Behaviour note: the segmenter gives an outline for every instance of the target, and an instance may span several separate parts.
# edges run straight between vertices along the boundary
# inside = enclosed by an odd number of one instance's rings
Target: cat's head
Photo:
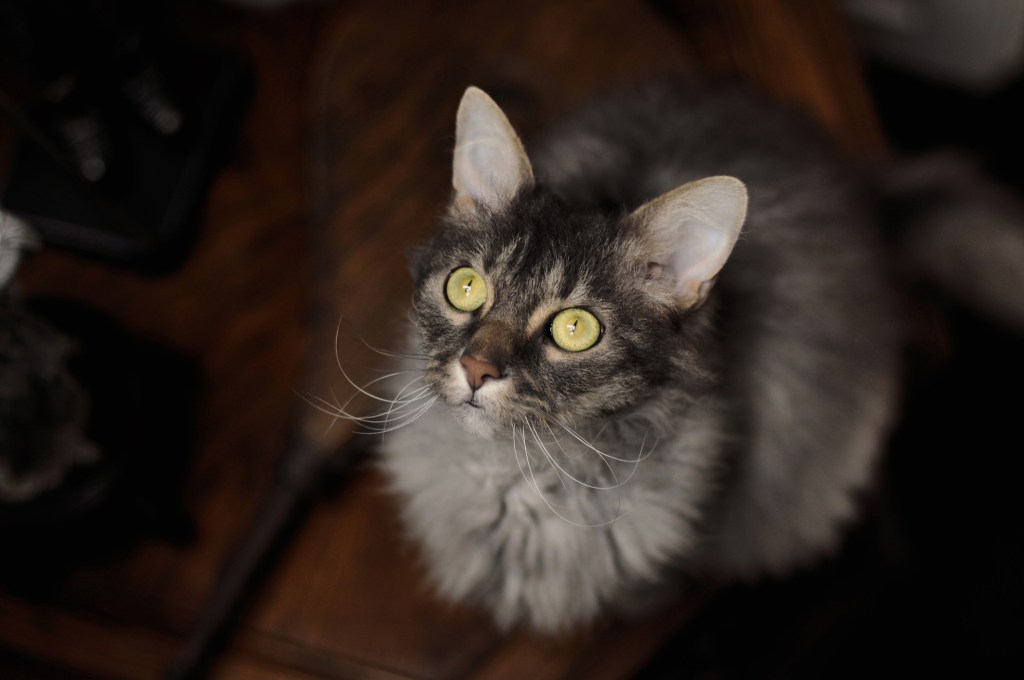
[[[490,435],[524,422],[573,422],[626,409],[648,398],[659,386],[700,370],[691,351],[701,324],[691,322],[736,242],[747,209],[744,184],[731,177],[715,177],[687,184],[617,216],[572,208],[536,179],[522,144],[499,107],[481,90],[469,88],[458,109],[451,206],[436,237],[413,253],[413,268],[417,281],[414,305],[422,349],[430,357],[426,375],[427,385],[451,406],[464,426]]]

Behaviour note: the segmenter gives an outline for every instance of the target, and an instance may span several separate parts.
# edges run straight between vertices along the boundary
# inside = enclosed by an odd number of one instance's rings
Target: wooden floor
[[[195,450],[180,459],[188,465],[180,498],[195,534],[175,543],[175,531],[136,531],[127,547],[99,552],[67,569],[40,569],[32,579],[0,584],[0,677],[157,678],[175,656],[216,586],[219,573],[273,485],[294,427],[331,449],[343,445],[352,430],[309,407],[299,396],[347,397],[333,354],[339,318],[338,353],[356,373],[373,361],[360,339],[385,348],[410,291],[404,249],[428,233],[447,194],[455,106],[467,83],[490,90],[526,134],[597,89],[666,70],[735,74],[818,119],[849,154],[870,158],[884,153],[882,140],[843,26],[831,3],[751,0],[573,3],[529,0],[510,7],[507,3],[308,2],[262,13],[195,1],[179,6],[180,21],[193,36],[241,52],[253,65],[257,87],[231,160],[212,187],[194,252],[179,271],[155,279],[55,248],[28,259],[20,277],[25,294],[78,301],[107,315],[133,336],[173,350],[196,364],[202,381],[196,406]],[[479,613],[440,605],[424,587],[413,549],[403,541],[380,475],[365,464],[338,491],[309,511],[258,582],[225,647],[208,669],[212,678],[570,677],[630,678],[691,615],[693,602],[677,603],[643,622],[614,622],[558,641],[495,631]],[[148,383],[138,398],[169,412],[185,397]],[[140,371],[135,355],[118,356],[110,371]],[[327,304],[326,324],[315,324],[316,299]],[[161,440],[160,430],[140,434]]]

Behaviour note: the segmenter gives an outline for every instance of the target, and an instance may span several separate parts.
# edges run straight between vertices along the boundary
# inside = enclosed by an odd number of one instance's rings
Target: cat
[[[24,251],[39,248],[40,239],[33,229],[19,219],[0,210],[0,508],[26,503],[58,487],[74,467],[94,464],[99,458],[99,449],[84,435],[90,407],[87,396],[66,365],[76,349],[74,341],[25,308],[13,290],[13,279]]]
[[[601,99],[553,128],[529,154],[503,112],[481,89],[468,88],[457,111],[452,200],[434,237],[410,253],[414,279],[412,350],[404,367],[416,377],[393,394],[387,411],[364,420],[388,430],[380,454],[408,532],[418,545],[429,577],[444,598],[485,607],[498,625],[558,633],[615,612],[639,610],[675,591],[686,574],[732,580],[786,574],[833,553],[857,511],[900,405],[902,331],[889,260],[866,187],[806,122],[733,86],[657,82]]]

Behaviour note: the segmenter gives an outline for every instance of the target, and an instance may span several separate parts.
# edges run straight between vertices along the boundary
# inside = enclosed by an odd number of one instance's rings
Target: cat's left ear
[[[649,275],[664,282],[671,288],[682,308],[696,307],[705,300],[716,277],[730,255],[737,240],[746,215],[747,193],[745,185],[734,177],[718,176],[704,179],[681,186],[640,206],[629,218],[640,227],[647,243]]]
[[[534,178],[532,168],[522,144],[504,113],[488,95],[476,87],[469,87],[463,96],[457,114],[453,170],[453,183],[455,191],[454,207],[459,210],[483,207],[493,210],[499,209],[522,188],[533,184]]]

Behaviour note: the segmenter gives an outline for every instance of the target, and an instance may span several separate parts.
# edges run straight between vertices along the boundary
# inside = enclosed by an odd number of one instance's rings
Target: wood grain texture
[[[526,138],[554,116],[601,89],[665,70],[735,74],[818,119],[846,150],[867,156],[883,153],[883,144],[842,25],[831,3],[740,0],[648,3],[596,2],[449,3],[380,1],[306,4],[263,14],[192,3],[180,11],[184,22],[209,39],[242,51],[254,63],[259,83],[234,158],[215,183],[196,250],[179,273],[151,280],[64,252],[44,251],[27,262],[21,278],[25,292],[76,299],[103,310],[133,332],[194,356],[205,374],[197,444],[185,502],[197,521],[197,540],[186,548],[146,540],[118,559],[76,571],[52,587],[45,605],[0,589],[0,648],[73,672],[100,678],[157,678],[208,597],[223,563],[269,489],[293,421],[329,448],[342,445],[353,429],[306,405],[295,390],[331,401],[352,394],[335,363],[337,356],[356,382],[374,377],[367,369],[380,361],[363,343],[394,349],[411,289],[404,249],[429,234],[449,192],[455,106],[468,83],[494,93]],[[230,645],[209,673],[216,678],[294,677],[381,678],[629,677],[689,615],[694,602],[679,602],[641,622],[615,622],[559,640],[497,632],[481,614],[441,604],[426,590],[415,552],[402,537],[381,473],[366,466],[339,495],[315,507],[259,590]],[[325,323],[316,328],[309,314],[315,294],[330,303]],[[311,287],[319,270],[327,284],[318,292]]]

